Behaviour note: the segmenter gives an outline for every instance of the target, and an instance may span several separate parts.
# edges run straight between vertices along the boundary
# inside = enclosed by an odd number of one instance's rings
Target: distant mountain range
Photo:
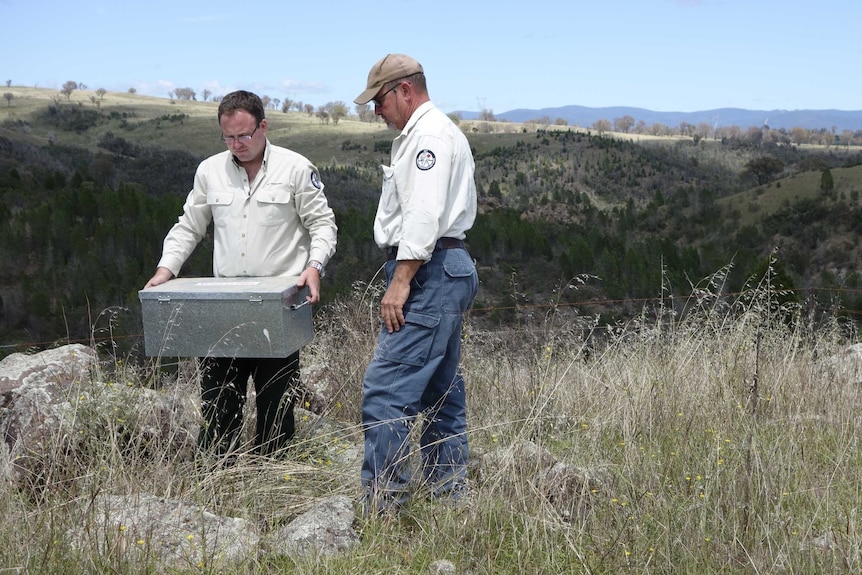
[[[823,128],[832,132],[833,126],[837,133],[847,130],[855,131],[862,130],[862,110],[851,111],[833,110],[751,110],[735,108],[728,108],[691,112],[661,112],[632,107],[610,107],[594,108],[574,105],[560,107],[536,109],[516,109],[501,113],[494,113],[497,119],[519,123],[548,116],[552,122],[559,118],[565,119],[569,125],[589,127],[599,120],[612,120],[629,115],[637,122],[643,121],[648,125],[658,123],[671,127],[679,126],[683,122],[693,125],[704,123],[717,127],[737,125],[741,128],[768,126],[772,129],[790,129],[798,127],[814,130]],[[460,111],[461,118],[473,121],[479,117],[479,112]]]

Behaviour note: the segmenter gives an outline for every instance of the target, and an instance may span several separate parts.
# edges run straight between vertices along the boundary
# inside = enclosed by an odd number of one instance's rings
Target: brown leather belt
[[[435,245],[435,251],[453,249],[467,249],[464,241],[459,239],[448,237],[443,237],[438,239]],[[388,260],[397,258],[398,246],[391,246],[384,249]]]

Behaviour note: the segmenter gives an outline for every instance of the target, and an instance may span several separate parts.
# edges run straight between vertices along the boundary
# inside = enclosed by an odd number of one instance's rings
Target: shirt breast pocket
[[[290,190],[285,188],[272,189],[262,190],[255,194],[259,210],[259,221],[261,225],[267,226],[280,225],[285,223],[289,218],[293,199]]]
[[[382,206],[385,211],[390,212],[396,209],[398,205],[397,196],[397,188],[395,174],[395,169],[389,166],[381,165],[382,175],[382,191],[381,200]]]
[[[229,190],[212,190],[207,192],[207,203],[210,207],[212,211],[214,225],[219,226],[226,225],[226,221],[223,215],[225,215],[227,210],[234,200],[234,192]]]

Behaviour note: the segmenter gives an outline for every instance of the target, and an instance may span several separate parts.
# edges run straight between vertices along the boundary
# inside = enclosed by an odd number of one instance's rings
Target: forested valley
[[[862,152],[841,147],[801,147],[740,139],[695,142],[689,139],[636,141],[622,136],[564,127],[471,130],[463,125],[474,148],[481,213],[467,241],[479,268],[481,288],[472,316],[478,321],[512,327],[559,311],[606,325],[629,320],[646,306],[680,306],[706,282],[718,282],[725,293],[736,293],[767,275],[784,301],[798,302],[819,313],[842,313],[855,320],[862,309],[858,268],[860,259]],[[164,236],[179,215],[203,149],[179,149],[144,133],[143,124],[162,132],[181,133],[194,119],[178,112],[146,119],[132,110],[84,109],[55,101],[28,119],[5,120],[0,137],[0,356],[65,341],[108,341],[121,353],[140,353],[141,316],[137,292],[153,273]],[[321,308],[370,282],[378,282],[382,255],[372,241],[371,226],[379,189],[378,165],[386,161],[391,132],[349,132],[349,119],[336,126],[319,126],[307,153],[301,134],[273,130],[270,140],[308,155],[318,166],[339,226],[338,251],[328,268]],[[187,276],[211,276],[211,247],[205,240],[182,272]],[[53,135],[46,142],[30,136],[44,125]]]

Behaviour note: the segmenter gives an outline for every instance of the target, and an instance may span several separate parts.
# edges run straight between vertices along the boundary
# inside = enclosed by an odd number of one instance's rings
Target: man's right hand
[[[145,289],[159,285],[164,283],[170,280],[174,277],[173,273],[168,269],[163,267],[158,267],[154,275],[146,284],[143,289]]]

